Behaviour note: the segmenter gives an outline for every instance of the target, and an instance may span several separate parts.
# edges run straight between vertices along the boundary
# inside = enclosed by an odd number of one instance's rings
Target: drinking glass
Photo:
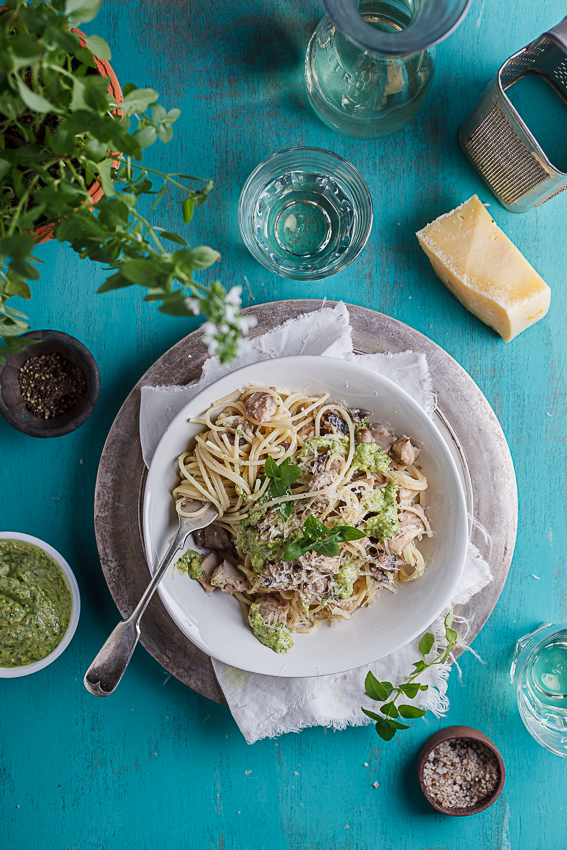
[[[367,241],[373,221],[372,201],[367,185],[356,169],[339,155],[316,147],[296,147],[276,153],[257,166],[243,186],[239,203],[239,223],[243,240],[254,257],[267,268],[283,277],[300,280],[317,280],[341,271],[359,255]]]
[[[517,643],[510,674],[515,690],[520,715],[525,726],[537,742],[555,754],[567,758],[567,627],[544,623],[537,629],[521,638]]]
[[[344,135],[360,139],[368,139],[388,136],[403,127],[421,107],[432,85],[435,67],[435,46],[453,32],[465,16],[471,0],[322,0],[328,14],[320,23],[308,45],[305,66],[306,84],[309,101],[319,118],[332,129]]]

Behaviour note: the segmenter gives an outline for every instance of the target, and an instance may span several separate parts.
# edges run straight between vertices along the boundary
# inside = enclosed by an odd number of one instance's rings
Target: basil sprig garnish
[[[301,468],[291,463],[290,458],[287,458],[278,466],[270,455],[266,460],[264,470],[266,477],[270,479],[268,487],[269,492],[272,497],[277,498],[289,494],[291,484],[293,484],[301,474]],[[292,500],[275,505],[275,509],[279,516],[286,522],[289,518],[293,509],[293,502]]]
[[[330,529],[313,515],[309,515],[302,528],[302,536],[287,547],[283,556],[283,561],[291,561],[300,557],[308,551],[312,550],[329,557],[337,556],[340,552],[338,543],[362,538],[366,536],[364,532],[352,526],[344,525],[336,525]]]

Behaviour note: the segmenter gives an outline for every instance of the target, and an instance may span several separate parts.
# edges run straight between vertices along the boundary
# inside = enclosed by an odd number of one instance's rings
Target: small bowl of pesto
[[[17,532],[0,532],[0,678],[15,678],[35,673],[55,661],[69,645],[77,627],[80,611],[80,595],[75,577],[67,562],[52,546],[33,536]]]

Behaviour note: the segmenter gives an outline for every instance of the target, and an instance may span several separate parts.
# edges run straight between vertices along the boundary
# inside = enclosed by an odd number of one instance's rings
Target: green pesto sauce
[[[353,595],[354,589],[354,583],[358,576],[358,569],[353,563],[346,563],[333,578],[332,584],[332,588],[334,595],[343,599],[349,598]]]
[[[284,625],[280,620],[273,626],[267,625],[260,614],[260,604],[254,603],[250,606],[249,619],[252,630],[256,638],[264,645],[279,654],[287,653],[292,648],[294,644],[290,634],[284,630]]]
[[[189,578],[198,580],[204,577],[205,572],[201,565],[204,557],[205,556],[193,550],[188,550],[185,554],[178,559],[175,565],[175,569],[180,573],[188,575]]]
[[[297,455],[297,459],[304,459],[308,454],[312,454],[318,447],[325,448],[330,450],[330,457],[340,457],[345,453],[346,447],[349,441],[347,436],[337,438],[333,438],[324,436],[318,436],[307,440],[302,448]]]
[[[45,657],[55,649],[62,639],[70,622],[72,606],[72,596],[64,575],[58,564],[40,548],[22,541],[0,539],[0,666],[8,668],[28,665]]]
[[[352,466],[353,469],[360,469],[364,471],[379,473],[387,472],[392,460],[385,453],[381,447],[374,443],[358,443],[355,448]]]
[[[265,540],[261,539],[258,533],[253,528],[241,525],[239,528],[239,535],[236,540],[236,545],[243,551],[248,552],[251,556],[251,561],[253,569],[261,575],[264,571],[264,562],[274,560],[282,556],[289,542],[291,542],[290,538],[277,538],[273,540]]]
[[[376,514],[367,519],[365,527],[368,536],[384,541],[394,536],[399,529],[397,497],[398,487],[397,483],[392,481],[385,487],[378,490],[365,500],[363,504],[367,509]]]

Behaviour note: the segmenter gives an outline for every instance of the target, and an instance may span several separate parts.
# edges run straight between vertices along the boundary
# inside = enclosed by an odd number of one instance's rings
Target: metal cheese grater
[[[461,147],[503,206],[513,212],[523,212],[548,200],[567,188],[567,174],[560,171],[551,163],[506,94],[506,90],[527,74],[540,74],[551,83],[567,106],[567,16],[561,23],[506,60],[499,70],[472,114],[460,128],[458,136]]]

